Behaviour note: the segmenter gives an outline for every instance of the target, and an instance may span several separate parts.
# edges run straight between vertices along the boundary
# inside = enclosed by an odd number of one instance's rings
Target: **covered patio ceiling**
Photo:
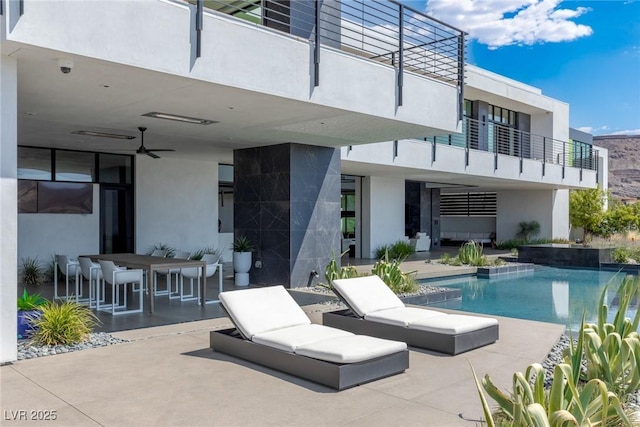
[[[234,149],[291,142],[337,147],[398,139],[398,135],[424,135],[425,129],[414,125],[220,85],[80,56],[71,56],[54,51],[12,43],[4,43],[2,53],[18,58],[18,145],[133,154],[140,144],[139,126],[147,127],[144,142],[147,149],[173,149],[177,151],[160,153],[164,158],[201,159],[210,158],[222,163],[232,163]],[[543,189],[560,188],[555,185],[451,173],[420,169],[402,168],[369,163],[363,164],[342,160],[343,173],[362,176],[371,175],[401,177],[408,180],[423,181],[433,188],[454,189],[467,188],[479,191],[493,191],[501,189]],[[150,112],[158,112],[212,120],[213,124],[201,125],[143,116]],[[73,134],[80,130],[129,135],[136,139],[124,140]],[[73,62],[72,71],[66,74],[60,71],[60,60]]]
[[[18,58],[18,144],[22,145],[93,151],[134,153],[140,143],[139,126],[148,127],[144,140],[147,148],[175,149],[162,157],[201,159],[209,157],[225,162],[231,162],[233,149],[292,142],[334,147],[394,139],[401,135],[424,135],[425,129],[419,126],[318,105],[210,83],[80,56],[71,56],[54,51],[6,42],[2,53]],[[151,111],[211,120],[216,123],[206,125],[187,123],[142,116]],[[79,130],[136,136],[131,141],[72,134]],[[73,65],[69,73],[61,73],[59,60],[71,61]]]

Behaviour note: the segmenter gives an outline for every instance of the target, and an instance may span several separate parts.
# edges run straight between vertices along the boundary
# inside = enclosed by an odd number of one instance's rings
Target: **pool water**
[[[606,302],[609,307],[609,321],[613,320],[617,307],[616,292],[625,274],[597,270],[569,269],[536,266],[533,272],[516,275],[508,275],[491,279],[484,279],[473,276],[434,281],[422,282],[431,286],[443,286],[462,290],[462,299],[428,305],[435,307],[524,319],[563,324],[572,330],[578,330],[584,310],[587,322],[595,322],[597,318],[598,301],[603,290],[608,283]],[[627,317],[633,317],[638,309],[637,305],[630,308]]]

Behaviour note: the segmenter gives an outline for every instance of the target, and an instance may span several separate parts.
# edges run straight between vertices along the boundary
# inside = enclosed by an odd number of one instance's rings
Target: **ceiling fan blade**
[[[151,157],[155,159],[160,159],[160,156],[157,155],[150,151],[146,151],[146,154]]]

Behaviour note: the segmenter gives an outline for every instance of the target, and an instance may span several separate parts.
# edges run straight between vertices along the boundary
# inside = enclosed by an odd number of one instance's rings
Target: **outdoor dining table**
[[[202,274],[202,279],[200,291],[201,301],[203,307],[206,303],[206,262],[202,261],[170,258],[130,253],[121,253],[118,254],[79,255],[82,257],[87,257],[96,262],[99,260],[113,261],[116,265],[130,268],[146,270],[147,276],[147,280],[153,280],[153,275],[155,271],[178,268],[192,268],[197,267],[201,268]],[[149,313],[154,313],[154,293],[151,284],[148,293],[148,299]]]

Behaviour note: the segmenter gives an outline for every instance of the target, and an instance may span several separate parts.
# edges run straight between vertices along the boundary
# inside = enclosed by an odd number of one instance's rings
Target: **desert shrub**
[[[331,289],[333,280],[351,278],[360,276],[360,274],[355,267],[350,265],[344,266],[339,267],[335,253],[334,253],[331,260],[325,268],[325,278],[328,283],[319,283],[318,286],[319,286]],[[340,255],[346,254],[348,252],[346,251]]]
[[[447,265],[451,263],[452,259],[451,255],[449,253],[445,253],[441,256],[440,261],[441,263]]]
[[[525,221],[521,221],[519,224],[520,230],[516,235],[517,238],[520,238],[527,242],[531,239],[530,238],[540,233],[540,223],[534,220],[529,222]]]
[[[376,259],[380,259],[384,257],[386,253],[388,253],[390,248],[390,244],[382,244],[377,246],[374,250],[374,255]]]
[[[603,381],[609,389],[622,396],[636,392],[640,387],[640,337],[637,331],[640,324],[640,311],[636,312],[634,319],[626,317],[627,311],[640,295],[640,277],[626,276],[619,287],[618,294],[619,299],[618,308],[612,323],[608,323],[608,307],[605,301],[608,286],[603,289],[599,302],[597,324],[585,324],[583,319],[579,336],[576,344],[572,344],[565,353],[565,361],[571,361],[574,367],[574,375],[582,374],[582,379],[586,381],[596,379]],[[586,372],[574,366],[582,367],[581,360],[583,356],[586,361]]]
[[[35,258],[28,257],[22,259],[21,273],[22,277],[22,283],[27,286],[39,286],[42,282],[44,278],[44,269],[41,264],[37,257]]]
[[[395,294],[404,293],[412,293],[417,291],[419,286],[415,278],[415,272],[405,273],[399,268],[402,260],[398,259],[391,260],[387,251],[384,256],[373,265],[371,273],[379,276],[390,288]],[[319,286],[332,289],[332,280],[359,277],[365,275],[358,272],[354,266],[347,265],[339,268],[335,254],[325,268],[325,277],[328,283],[319,283]]]
[[[497,249],[506,250],[516,249],[520,246],[525,245],[532,245],[554,243],[568,244],[575,243],[567,239],[558,239],[560,238],[552,239],[548,239],[544,238],[538,239],[534,239],[527,242],[523,239],[512,239],[498,242],[496,246]]]
[[[609,391],[604,383],[597,379],[590,380],[584,386],[578,387],[571,366],[567,364],[555,365],[550,390],[546,391],[544,385],[544,368],[536,362],[527,368],[525,373],[517,372],[513,374],[513,390],[508,395],[498,389],[487,374],[482,378],[482,388],[474,372],[473,373],[488,427],[495,426],[496,422],[482,391],[483,388],[491,398],[497,402],[499,409],[497,416],[505,421],[499,425],[524,427],[569,426],[584,426],[607,425],[614,420],[631,427],[631,422],[625,413],[619,398],[613,393]]]
[[[440,259],[440,263],[447,265],[456,266],[458,266],[463,265],[462,264],[457,256],[453,257],[449,254],[448,253],[444,253],[441,257]]]
[[[469,241],[462,245],[458,252],[457,257],[461,263],[474,266],[482,266],[487,265],[487,261],[485,256],[483,254],[483,248],[482,244],[474,241]]]
[[[403,260],[414,253],[415,253],[415,249],[408,241],[404,240],[399,240],[389,246],[389,257],[392,259],[399,259]]]
[[[372,274],[378,275],[389,287],[395,294],[406,293],[412,293],[418,291],[418,285],[414,277],[416,272],[404,273],[400,268],[400,263],[403,261],[396,259],[390,260],[387,252],[384,257],[376,262],[372,268]]]
[[[388,253],[388,257],[391,259],[405,260],[411,254],[415,253],[415,249],[408,241],[404,240],[399,240],[395,242],[390,244],[381,244],[375,248],[374,253],[376,259],[383,259]]]
[[[577,340],[570,340],[571,344],[565,353],[563,362],[554,367],[553,376],[549,389],[545,389],[544,370],[540,364],[531,364],[524,373],[518,372],[513,375],[513,391],[506,395],[493,384],[489,376],[485,375],[481,383],[473,371],[478,392],[488,426],[502,425],[515,426],[565,426],[620,425],[631,426],[632,422],[624,411],[622,403],[640,388],[640,341],[637,330],[640,323],[640,311],[631,319],[626,316],[628,309],[640,296],[640,277],[626,276],[619,289],[619,304],[613,323],[607,323],[608,308],[605,302],[607,287],[602,291],[599,302],[598,320],[596,324],[585,324],[584,315]],[[490,397],[497,402],[499,409],[493,414],[483,392],[483,388]]]
[[[61,302],[48,302],[40,308],[41,314],[31,320],[33,325],[36,330],[32,333],[32,338],[35,343],[43,345],[65,345],[77,343],[86,340],[94,327],[99,324],[99,320],[89,308],[74,301],[63,301]]]
[[[612,251],[612,258],[615,263],[628,263],[630,259],[631,253],[630,255],[630,251],[628,248],[620,247],[622,248],[617,248]]]
[[[498,249],[505,250],[509,250],[516,249],[520,246],[525,245],[528,243],[523,239],[511,239],[509,240],[497,242],[496,246]]]

